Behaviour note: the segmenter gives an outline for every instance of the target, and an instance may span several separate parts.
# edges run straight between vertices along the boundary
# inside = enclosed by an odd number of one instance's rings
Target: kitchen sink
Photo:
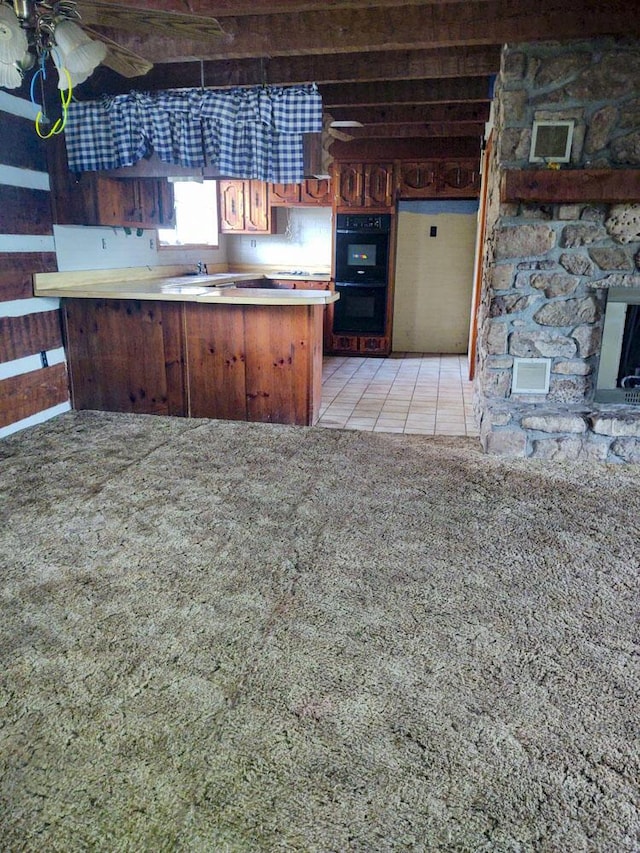
[[[187,295],[197,295],[212,294],[212,289],[211,288],[190,284],[165,284],[161,286],[161,290],[163,293]]]

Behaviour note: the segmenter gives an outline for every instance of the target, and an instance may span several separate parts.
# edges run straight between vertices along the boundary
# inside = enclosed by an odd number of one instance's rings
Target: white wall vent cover
[[[515,358],[513,368],[512,394],[547,394],[549,390],[551,360],[546,358]]]
[[[570,162],[574,125],[574,120],[567,121],[534,121],[533,126],[529,162],[546,163],[566,163]]]

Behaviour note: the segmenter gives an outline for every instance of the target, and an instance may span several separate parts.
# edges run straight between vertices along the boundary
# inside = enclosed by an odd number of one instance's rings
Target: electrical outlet
[[[155,242],[154,238],[149,238],[149,247],[151,250],[155,249]]]
[[[40,354],[42,367],[45,368],[49,366],[48,361],[47,355],[46,351],[41,351]]]
[[[107,242],[106,238],[102,238],[101,243],[103,251],[107,249]]]
[[[256,248],[257,246],[257,242],[255,239],[251,239],[250,244],[251,248]]]

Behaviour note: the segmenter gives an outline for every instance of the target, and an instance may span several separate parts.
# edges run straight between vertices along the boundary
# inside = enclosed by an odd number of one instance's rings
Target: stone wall
[[[593,400],[607,288],[611,286],[640,287],[640,189],[635,204],[620,205],[576,204],[503,204],[498,193],[504,169],[548,168],[528,162],[533,120],[573,120],[575,124],[569,169],[640,168],[640,42],[603,40],[568,44],[546,43],[505,46],[494,105],[495,135],[491,154],[482,296],[479,312],[478,361],[476,373],[476,401],[483,447],[488,452],[563,459],[593,458],[614,461],[640,461],[640,406],[596,405]],[[550,358],[551,378],[547,395],[513,394],[513,358]]]

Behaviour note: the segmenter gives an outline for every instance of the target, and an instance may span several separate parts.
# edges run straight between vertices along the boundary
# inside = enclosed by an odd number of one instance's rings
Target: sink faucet
[[[198,261],[197,266],[197,273],[200,274],[207,274],[208,272],[206,263],[202,262],[203,261]]]

